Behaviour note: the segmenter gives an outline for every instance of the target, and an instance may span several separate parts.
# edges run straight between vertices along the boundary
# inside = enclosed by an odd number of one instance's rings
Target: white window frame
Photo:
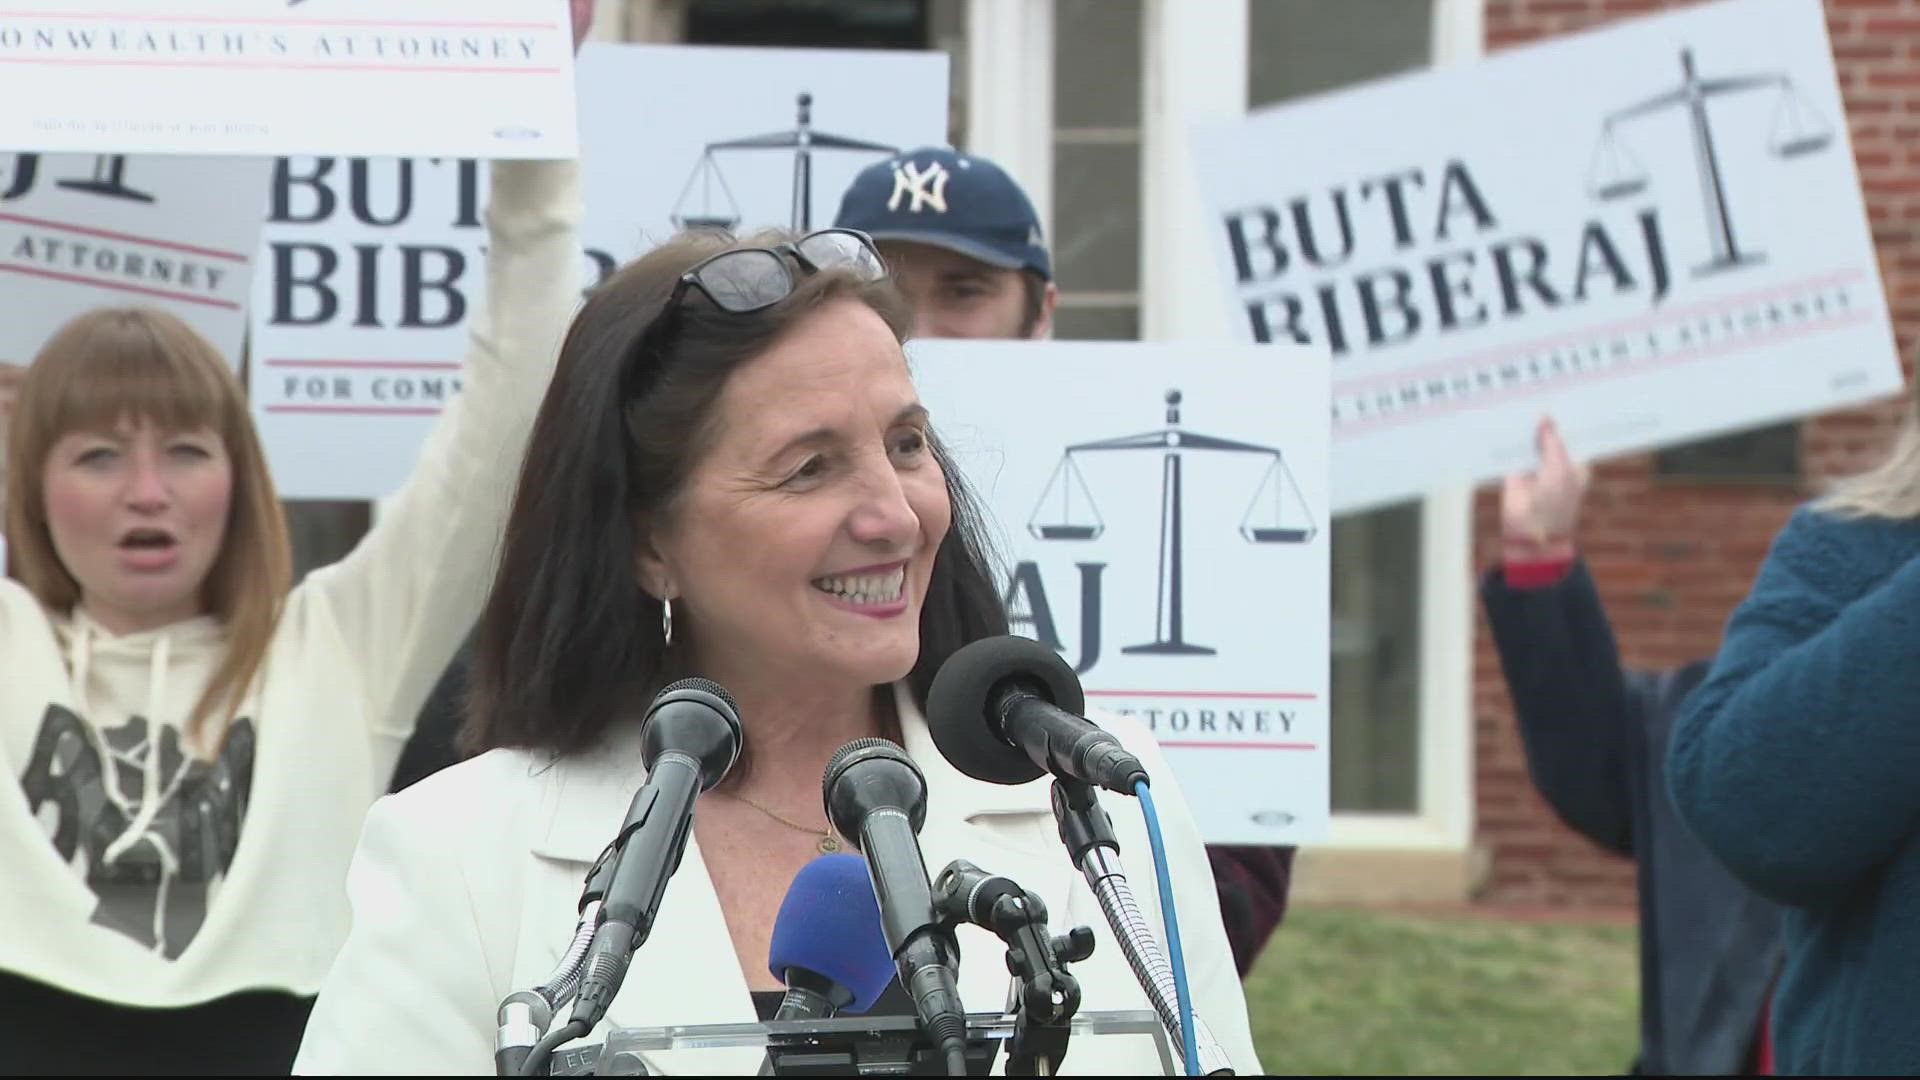
[[[964,150],[996,161],[1021,183],[1033,201],[1045,236],[1052,238],[1054,159],[1054,58],[1055,12],[1053,0],[969,0],[966,12],[967,114]]]

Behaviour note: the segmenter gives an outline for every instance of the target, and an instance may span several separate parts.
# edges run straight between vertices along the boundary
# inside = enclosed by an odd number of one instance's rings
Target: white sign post
[[[1329,819],[1329,586],[1327,357],[1305,348],[1084,342],[1050,343],[927,340],[909,346],[918,387],[939,432],[988,510],[1015,630],[1056,647],[1079,672],[1091,706],[1131,716],[1158,735],[1209,843],[1292,844],[1323,838]]]
[[[1597,456],[1669,444],[1839,407],[1898,391],[1901,377],[1819,0],[1727,0],[1508,51],[1478,63],[1397,78],[1195,129],[1194,145],[1220,267],[1240,334],[1248,341],[1312,341],[1333,353],[1334,507],[1342,512],[1418,495],[1442,483],[1488,480],[1531,463],[1534,420],[1554,413],[1576,454]]]
[[[0,149],[78,152],[273,155],[296,154],[443,155],[519,158],[566,158],[576,155],[571,17],[560,0],[45,0],[0,14]]]
[[[466,343],[465,318],[484,286],[485,168],[466,160],[287,160],[278,173],[266,237],[269,250],[255,295],[252,396],[278,488],[289,498],[369,499],[390,494],[406,478],[434,417],[458,389]],[[884,157],[884,151],[826,149],[822,136],[844,136],[885,148],[944,142],[947,122],[947,62],[943,54],[590,45],[580,55],[584,176],[586,281],[592,282],[668,237],[681,225],[787,226],[794,222],[797,176],[807,181],[811,226],[830,225],[842,192],[858,168]],[[789,139],[799,133],[803,93],[810,148],[803,171]],[[758,136],[774,146],[720,146]]]
[[[54,332],[79,313],[105,306],[155,306],[177,315],[213,343],[237,368],[247,328],[246,305],[266,207],[272,161],[258,158],[206,158],[20,154],[0,156],[0,344],[0,361],[27,363]]]

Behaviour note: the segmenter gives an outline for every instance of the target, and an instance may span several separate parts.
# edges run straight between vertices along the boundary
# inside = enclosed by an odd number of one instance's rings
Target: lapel
[[[1068,926],[1068,899],[1077,876],[1054,830],[1047,778],[1015,787],[976,782],[952,767],[934,745],[924,717],[904,684],[895,684],[904,747],[927,779],[928,813],[919,837],[930,880],[953,859],[965,859],[989,872],[1007,877],[1047,902],[1053,933]],[[534,837],[528,891],[522,912],[513,986],[543,982],[559,962],[570,937],[584,875],[617,827],[644,778],[636,727],[618,732],[603,749],[558,763],[547,774]],[[665,895],[656,928],[637,955],[605,1022],[587,1041],[604,1041],[607,1028],[754,1022],[757,1016],[696,839],[690,837],[682,862]],[[1006,1008],[1009,983],[1001,940],[982,928],[963,926],[956,935],[961,951],[959,986],[968,1011],[1000,1013]],[[711,1048],[650,1053],[649,1065],[669,1074],[757,1072],[764,1055],[759,1049]]]

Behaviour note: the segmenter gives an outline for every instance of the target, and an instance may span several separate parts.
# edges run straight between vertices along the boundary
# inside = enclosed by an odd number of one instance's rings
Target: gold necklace
[[[830,854],[840,850],[840,843],[830,827],[823,832],[787,819],[755,801],[740,794],[728,792],[728,796],[746,804],[785,826],[810,835],[818,833],[817,849],[824,854]]]

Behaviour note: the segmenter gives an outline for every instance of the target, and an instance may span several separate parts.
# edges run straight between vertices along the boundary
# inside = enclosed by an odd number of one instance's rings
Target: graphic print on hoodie
[[[137,714],[119,727],[92,732],[77,714],[54,704],[47,709],[21,782],[31,811],[41,822],[58,853],[83,876],[98,901],[91,921],[128,936],[170,960],[181,956],[205,920],[211,891],[230,867],[247,809],[255,755],[255,729],[249,718],[238,719],[230,726],[218,758],[211,764],[183,754],[177,729],[163,725],[156,745],[148,719]]]

